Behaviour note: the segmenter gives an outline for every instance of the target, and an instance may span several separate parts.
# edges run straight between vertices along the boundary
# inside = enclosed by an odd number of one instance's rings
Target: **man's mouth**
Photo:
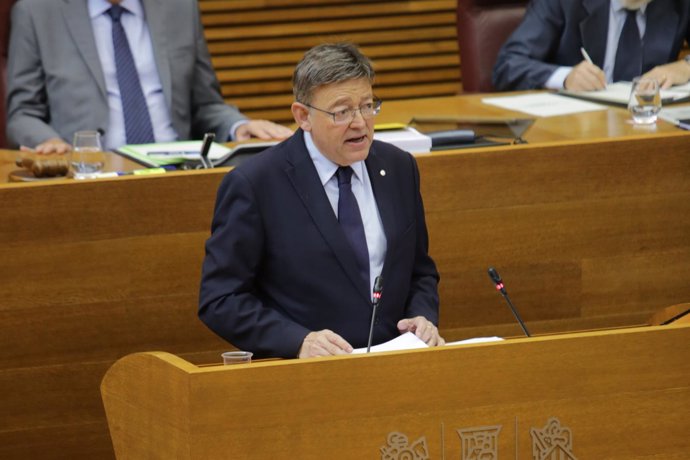
[[[346,139],[346,143],[351,144],[358,144],[363,143],[367,140],[367,136],[365,135],[364,135],[357,137],[353,137]]]

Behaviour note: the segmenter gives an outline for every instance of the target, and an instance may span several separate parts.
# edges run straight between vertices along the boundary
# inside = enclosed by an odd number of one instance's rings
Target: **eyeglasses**
[[[344,109],[334,112],[330,112],[313,106],[309,104],[303,104],[310,108],[324,113],[330,115],[333,119],[334,124],[339,125],[343,125],[351,123],[358,111],[363,118],[367,120],[372,118],[380,112],[382,103],[380,99],[376,98],[371,102],[354,109]]]

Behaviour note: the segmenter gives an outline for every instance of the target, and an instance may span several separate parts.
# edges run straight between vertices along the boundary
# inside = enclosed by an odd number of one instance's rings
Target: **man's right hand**
[[[325,330],[310,332],[305,338],[298,354],[298,358],[306,358],[320,356],[327,356],[347,354],[351,353],[353,349],[351,345],[340,336],[330,330],[326,329]]]
[[[604,89],[606,86],[606,78],[604,72],[597,66],[585,60],[576,65],[568,75],[565,80],[564,85],[564,89],[575,91],[591,91]]]
[[[22,146],[20,150],[28,151],[32,150],[39,154],[63,154],[72,150],[72,146],[59,138],[52,138],[45,141],[38,145],[33,149]]]

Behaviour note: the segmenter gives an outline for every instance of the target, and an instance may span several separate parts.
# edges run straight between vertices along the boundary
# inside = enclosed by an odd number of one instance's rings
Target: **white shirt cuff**
[[[548,89],[559,90],[564,88],[564,84],[568,74],[572,71],[573,67],[559,67],[549,78],[546,82],[544,86]]]
[[[249,122],[251,120],[247,119],[243,119],[234,123],[231,127],[230,132],[228,138],[231,142],[236,140],[236,132],[239,127]]]

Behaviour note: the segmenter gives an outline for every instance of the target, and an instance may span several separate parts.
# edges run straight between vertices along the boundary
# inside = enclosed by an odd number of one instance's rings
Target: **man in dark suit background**
[[[550,89],[589,90],[603,89],[607,83],[620,80],[630,81],[635,76],[645,75],[657,79],[664,88],[690,81],[690,63],[677,58],[684,41],[690,38],[690,3],[686,0],[532,0],[529,5],[522,22],[501,49],[494,69],[493,80],[494,87],[499,90]],[[622,53],[620,59],[629,64],[632,59],[640,59],[635,73],[616,76],[617,53]],[[638,34],[638,38],[630,39],[625,25],[630,15],[630,32]],[[583,57],[582,48],[590,56],[592,64]],[[631,55],[625,57],[626,49]]]
[[[74,132],[81,130],[99,130],[104,133],[105,148],[112,149],[133,141],[125,137],[124,118],[128,112],[122,97],[133,92],[120,87],[114,38],[111,32],[114,27],[110,12],[114,5],[122,11],[118,20],[123,26],[141,87],[152,125],[153,136],[149,141],[162,142],[202,138],[204,132],[215,132],[217,140],[242,140],[250,137],[283,138],[291,134],[291,130],[268,121],[248,120],[235,108],[224,103],[210,59],[200,20],[197,1],[193,0],[19,0],[13,9],[8,65],[8,136],[12,144],[35,148],[40,152],[63,152],[69,149]]]
[[[419,184],[419,173],[413,156],[391,145],[373,140],[373,119],[381,107],[372,90],[374,72],[368,59],[351,44],[324,44],[309,50],[294,70],[292,114],[300,128],[291,138],[243,163],[227,175],[219,188],[211,234],[207,242],[201,282],[199,316],[213,331],[241,349],[252,351],[258,356],[307,357],[350,353],[353,347],[366,347],[372,310],[372,286],[377,275],[383,278],[383,294],[374,328],[374,344],[389,340],[409,330],[432,346],[444,343],[438,332],[438,272],[428,253],[428,238]],[[358,224],[346,229],[354,217]],[[352,194],[356,201],[353,213]]]

